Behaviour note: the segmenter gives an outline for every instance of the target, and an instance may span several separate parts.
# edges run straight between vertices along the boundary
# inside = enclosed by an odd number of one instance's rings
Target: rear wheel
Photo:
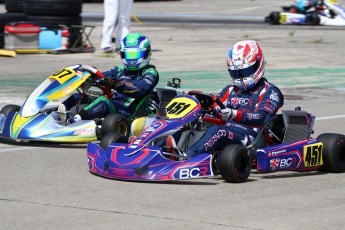
[[[309,25],[316,25],[320,24],[320,17],[315,13],[311,14],[308,14],[306,17],[306,23]]]
[[[345,172],[345,136],[340,134],[328,133],[324,133],[317,137],[317,140],[321,141],[323,144],[323,160],[324,166],[320,169],[330,172],[340,173],[341,172]]]
[[[2,113],[6,118],[10,112],[16,112],[20,110],[20,106],[16,105],[8,104],[10,105],[6,105],[1,109],[0,113]]]
[[[130,123],[128,119],[123,115],[119,114],[110,114],[106,116],[102,124],[101,133],[101,135],[102,137],[106,135],[107,133],[116,132],[128,137],[129,136],[130,128]]]
[[[272,25],[279,25],[280,23],[280,12],[271,12],[269,16],[270,21]]]
[[[220,173],[224,180],[228,182],[242,183],[246,181],[250,174],[251,168],[251,159],[249,155],[246,147],[236,144],[232,144],[234,145],[229,145],[224,148],[219,157],[218,164]]]
[[[106,150],[110,144],[115,143],[128,143],[128,137],[125,136],[120,133],[114,132],[113,132],[105,135],[101,140],[99,146],[104,150]]]

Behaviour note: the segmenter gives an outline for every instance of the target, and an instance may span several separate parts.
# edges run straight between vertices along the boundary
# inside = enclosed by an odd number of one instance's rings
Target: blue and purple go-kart
[[[166,116],[157,116],[150,119],[145,128],[135,139],[128,143],[128,138],[118,133],[110,133],[103,137],[99,144],[89,142],[87,150],[89,170],[93,173],[107,178],[136,181],[161,181],[197,178],[214,176],[214,172],[219,172],[224,179],[229,182],[245,182],[248,178],[253,167],[260,171],[274,172],[284,170],[325,170],[333,172],[345,172],[345,136],[338,134],[322,134],[316,139],[311,138],[314,116],[304,111],[286,111],[272,118],[259,132],[252,145],[247,147],[235,144],[226,146],[211,154],[207,153],[201,154],[189,159],[180,153],[184,152],[202,136],[209,126],[222,123],[218,113],[210,106],[215,102],[223,106],[220,101],[215,101],[213,96],[193,91],[186,95],[180,95],[174,98],[166,107]],[[178,131],[182,131],[181,136],[172,154],[163,143],[166,137]]]

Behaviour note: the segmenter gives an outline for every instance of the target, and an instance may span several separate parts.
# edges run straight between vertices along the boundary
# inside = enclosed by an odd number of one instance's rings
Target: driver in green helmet
[[[74,116],[73,121],[84,120],[88,120],[105,117],[107,115],[113,113],[119,113],[129,117],[133,115],[137,109],[139,101],[151,93],[159,80],[159,75],[155,67],[155,66],[149,64],[151,56],[151,47],[149,38],[143,34],[137,33],[129,33],[121,42],[120,51],[122,63],[124,65],[116,66],[107,71],[103,72],[100,71],[94,67],[86,65],[82,65],[79,69],[85,70],[100,77],[103,84],[110,86],[113,91],[111,98],[103,96],[98,98]],[[70,108],[75,105],[76,98],[71,98],[79,95],[77,93],[67,100],[62,104],[66,107],[61,109],[66,111],[66,108]]]

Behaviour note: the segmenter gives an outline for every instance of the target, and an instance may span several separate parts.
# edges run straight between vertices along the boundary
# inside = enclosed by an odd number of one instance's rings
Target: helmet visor
[[[120,51],[122,60],[123,59],[131,60],[136,59],[144,59],[147,55],[149,51],[145,48],[133,49],[134,48],[129,48],[127,49],[121,49]]]
[[[239,79],[246,78],[251,76],[256,72],[258,68],[259,62],[255,61],[257,62],[250,63],[248,67],[241,69],[233,67],[235,66],[230,66],[228,72],[229,70],[230,76],[234,79]]]

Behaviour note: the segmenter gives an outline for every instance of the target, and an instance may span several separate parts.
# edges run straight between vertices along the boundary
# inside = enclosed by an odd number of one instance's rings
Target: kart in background
[[[180,95],[174,98],[166,107],[166,116],[157,116],[145,125],[146,127],[136,138],[128,143],[128,138],[118,133],[110,133],[103,137],[100,143],[89,143],[87,149],[88,164],[90,172],[100,176],[114,179],[136,181],[160,181],[212,177],[217,170],[227,182],[246,182],[253,168],[262,171],[274,172],[284,170],[327,170],[333,172],[345,172],[345,136],[338,134],[322,134],[316,139],[310,138],[314,120],[314,116],[303,111],[285,111],[281,114],[274,117],[260,130],[258,135],[249,147],[237,144],[229,145],[210,154],[205,153],[189,158],[182,154],[202,136],[211,125],[224,123],[217,112],[210,107],[215,102],[212,96],[200,93],[192,92],[187,95]],[[177,132],[178,130],[182,130],[181,136],[173,153],[164,145],[166,137]],[[216,101],[224,109],[224,105]]]
[[[155,113],[155,106],[158,102],[153,101],[150,95],[140,99],[136,113],[130,117],[126,117],[120,114],[110,114],[103,118],[92,120],[83,120],[75,122],[71,122],[67,119],[59,119],[62,117],[69,117],[70,119],[93,100],[98,97],[103,96],[111,98],[114,92],[107,86],[101,83],[100,78],[85,71],[79,69],[81,65],[75,65],[64,68],[50,76],[36,88],[21,106],[17,105],[5,105],[0,112],[0,137],[17,141],[38,141],[61,142],[74,142],[76,143],[94,141],[98,140],[107,133],[116,131],[126,136],[130,133],[130,122],[137,117],[145,116],[151,113]],[[77,93],[82,97],[75,102],[76,106],[72,107],[67,113],[62,114],[57,111],[59,104],[51,105],[55,101],[62,100],[73,93]],[[175,92],[176,84],[169,87]]]
[[[265,19],[265,21],[270,23],[274,25],[284,24],[305,25],[318,25],[341,26],[345,26],[345,9],[338,5],[336,0],[328,0],[324,1],[319,1],[312,7],[305,12],[301,12],[297,10],[295,6],[282,6],[283,11],[279,12],[275,11],[270,13]]]

